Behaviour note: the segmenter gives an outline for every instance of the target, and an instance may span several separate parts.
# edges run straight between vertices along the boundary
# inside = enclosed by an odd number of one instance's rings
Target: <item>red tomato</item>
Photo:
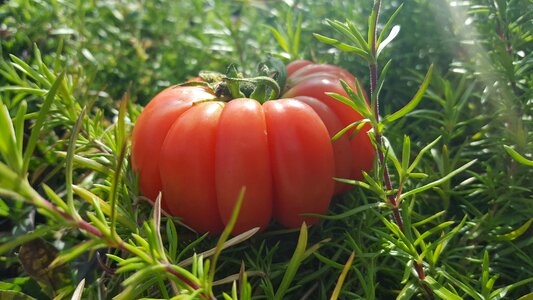
[[[311,63],[313,62],[306,60],[296,60],[287,65],[287,72],[288,76],[291,76],[294,72],[307,65],[313,64]]]
[[[327,95],[326,92],[332,92],[348,97],[340,82],[340,78],[346,81],[355,91],[355,77],[348,72],[336,66],[323,64],[308,64],[296,69],[292,75],[288,77],[288,89],[282,96],[299,98],[301,96],[313,97],[319,100],[330,108],[338,118],[341,124],[341,129],[353,123],[362,119],[361,115],[350,108],[345,104]],[[347,178],[360,180],[363,178],[362,171],[368,171],[372,169],[375,152],[373,145],[367,133],[372,127],[367,123],[358,133],[353,136],[355,129],[349,130],[345,135],[350,139],[351,149],[351,158],[336,156],[336,177],[341,178]],[[350,177],[346,177],[344,170],[338,168],[343,165],[345,160],[351,165],[352,169]],[[328,127],[331,137],[338,132],[338,127],[332,127]],[[337,192],[345,191],[347,187],[338,183],[336,187]],[[338,149],[346,146],[336,146],[337,151],[346,151]],[[297,60],[299,66],[304,64]],[[312,73],[313,69],[316,73]]]
[[[164,207],[173,215],[181,217],[184,223],[200,232],[220,233],[228,222],[241,188],[246,186],[246,195],[233,233],[239,233],[255,227],[265,228],[273,217],[285,226],[298,228],[304,220],[310,224],[317,222],[318,218],[301,215],[307,213],[325,213],[329,205],[334,186],[334,167],[333,150],[326,127],[318,115],[310,106],[293,99],[269,101],[262,105],[252,99],[236,99],[226,103],[218,101],[201,101],[215,97],[202,87],[179,87],[163,91],[148,105],[139,118],[133,132],[132,167],[139,173],[141,192],[152,199],[162,189]],[[160,114],[166,118],[159,120]],[[163,114],[170,107],[170,112]]]
[[[168,88],[154,98],[139,117],[135,126],[132,139],[132,167],[138,173],[141,193],[153,200],[161,190],[163,196],[162,207],[173,215],[181,217],[184,223],[199,232],[219,233],[229,221],[241,188],[246,187],[244,199],[233,233],[240,233],[255,227],[265,228],[273,218],[286,227],[299,227],[303,221],[312,224],[318,222],[317,218],[303,215],[308,213],[321,214],[326,212],[333,194],[346,190],[347,186],[334,182],[333,177],[346,178],[359,178],[361,171],[370,169],[374,152],[365,131],[350,139],[347,134],[332,144],[330,138],[340,130],[360,117],[348,107],[323,93],[328,92],[344,93],[338,79],[355,84],[355,77],[340,68],[328,65],[317,65],[307,61],[296,61],[288,66],[290,88],[283,97],[290,99],[271,100],[262,104],[252,99],[235,99],[228,102],[217,101],[213,91],[206,87],[179,86]]]

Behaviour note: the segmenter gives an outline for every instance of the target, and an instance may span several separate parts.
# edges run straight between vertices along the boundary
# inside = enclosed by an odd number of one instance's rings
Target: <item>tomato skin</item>
[[[266,228],[272,217],[273,196],[272,185],[272,176],[265,118],[262,106],[257,101],[249,99],[236,99],[229,102],[224,109],[219,121],[216,148],[216,161],[215,165],[217,196],[217,202],[223,223],[227,224],[230,218],[241,189],[244,185],[246,189],[238,220],[235,225],[234,233],[240,233],[254,227]]]
[[[215,96],[202,88],[196,87],[169,87],[154,97],[144,110],[137,120],[132,135],[132,166],[134,171],[139,173],[139,185],[142,194],[151,199],[154,200],[162,189],[161,179],[159,173],[159,165],[154,159],[160,151],[168,130],[178,117],[184,112],[191,107],[194,100],[215,98]],[[163,208],[166,209],[166,202],[162,200]]]
[[[274,185],[274,217],[283,225],[289,227],[299,227],[303,220],[312,225],[318,221],[317,217],[303,216],[304,213],[325,213],[329,205],[334,185],[333,177],[334,171],[333,152],[326,127],[310,106],[294,99],[283,99],[275,101],[268,101],[263,105],[266,119]]]
[[[337,82],[341,79],[345,81],[351,87],[355,90],[356,78],[352,74],[345,70],[339,67],[333,65],[325,64],[315,64],[311,63],[299,68],[292,73],[288,78],[288,86],[289,88],[299,84],[300,83],[315,77],[333,77]]]
[[[220,233],[224,227],[219,214],[216,195],[215,178],[215,150],[217,127],[224,103],[217,101],[211,101],[194,105],[177,119],[168,132],[160,153],[159,163],[163,194],[170,213],[183,219],[183,222],[199,232],[209,232],[215,234]]]
[[[295,72],[303,67],[314,63],[308,60],[296,60],[291,62],[286,66],[287,70],[287,75],[290,76]]]
[[[316,98],[328,106],[337,116],[341,122],[343,128],[353,123],[362,119],[362,116],[345,104],[327,95],[327,92],[337,93],[347,97],[347,94],[340,83],[338,78],[331,74],[325,74],[321,76],[312,76],[302,81],[284,93],[283,97],[289,97],[308,96]],[[362,171],[368,171],[372,169],[375,151],[367,133],[372,127],[367,123],[357,134],[350,139],[352,151],[352,170],[350,178],[360,180],[363,178]],[[346,133],[347,137],[351,137],[356,128],[353,128]]]
[[[334,153],[335,167],[335,172],[334,177],[339,178],[351,178],[353,160],[351,147],[349,139],[347,135],[343,135],[332,143]],[[297,96],[296,99],[310,106],[320,117],[327,129],[330,137],[332,137],[344,128],[341,122],[335,113],[324,103],[316,98],[305,96]],[[335,185],[335,194],[340,194],[346,191],[353,186],[337,182]]]

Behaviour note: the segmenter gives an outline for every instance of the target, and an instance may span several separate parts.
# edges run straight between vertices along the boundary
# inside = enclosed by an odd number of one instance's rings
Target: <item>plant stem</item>
[[[375,11],[374,30],[372,33],[371,41],[373,62],[369,65],[371,84],[370,88],[371,94],[371,98],[374,99],[374,107],[373,107],[376,123],[379,124],[379,95],[375,95],[377,87],[378,77],[378,68],[376,44],[377,26],[379,16],[379,12],[381,4],[381,0],[376,0],[375,5]],[[383,180],[385,184],[385,188],[389,191],[392,190],[392,185],[387,167],[385,161],[383,150],[383,137],[381,132],[377,127],[374,131],[375,138],[377,145],[377,153],[379,161],[379,165],[383,167]],[[402,231],[403,233],[404,229],[403,221],[399,209],[398,201],[394,195],[387,196],[389,201],[392,206],[393,214],[393,218],[395,222]]]
[[[381,0],[375,0],[375,14],[374,29],[372,33],[372,42],[371,44],[372,48],[372,52],[374,58],[375,56],[376,65],[377,63],[377,58],[375,55],[377,51],[376,46],[377,27],[379,16],[381,4]]]
[[[137,248],[133,247],[129,247],[121,240],[116,240],[114,235],[108,236],[103,233],[97,228],[81,218],[77,218],[62,210],[52,203],[44,198],[28,184],[26,183],[26,187],[29,191],[29,201],[39,207],[61,217],[75,228],[81,229],[86,231],[90,234],[104,241],[109,246],[113,248],[117,248],[123,251],[139,256],[139,253],[135,253]],[[165,266],[165,270],[196,291],[201,288],[198,284],[189,279],[174,269],[169,264],[154,260],[153,262],[146,261],[149,263],[158,263]],[[207,298],[213,298],[203,294]]]
[[[82,219],[77,218],[60,209],[51,202],[45,199],[38,193],[34,190],[28,184],[28,188],[30,188],[30,194],[33,199],[29,201],[41,208],[60,216],[66,221],[70,223],[75,227],[84,230],[93,235],[102,239],[106,239],[103,233],[95,227]]]
[[[374,107],[373,107],[376,123],[376,125],[380,123],[379,116],[379,96],[377,93],[378,71],[377,46],[376,43],[378,18],[381,4],[381,0],[375,0],[375,12],[374,29],[371,38],[371,48],[373,60],[369,65],[370,79],[370,84],[371,97],[374,101]],[[385,161],[383,145],[383,137],[381,131],[378,126],[375,126],[374,135],[377,145],[376,150],[379,164],[383,169],[383,181],[387,191],[393,191],[390,175]],[[405,232],[404,224],[399,209],[399,201],[403,185],[402,181],[396,195],[391,194],[387,196],[387,198],[392,207],[393,219],[396,224],[402,232]],[[423,282],[426,277],[422,263],[415,261],[415,267],[419,280]],[[433,291],[426,284],[422,283],[422,286],[429,300],[430,299],[434,299]]]
[[[389,173],[388,168],[384,161],[385,161],[383,150],[383,138],[382,134],[380,130],[376,129],[374,132],[375,139],[377,144],[377,153],[379,161],[379,165],[383,167],[383,181],[384,181],[386,190],[391,191],[392,189],[392,185]],[[375,97],[374,108],[374,113],[377,125],[379,122],[379,102],[378,95],[375,95],[378,75],[378,71],[377,60],[369,66],[370,71],[371,83],[371,97]],[[404,231],[404,227],[403,222],[401,215],[399,211],[399,204],[396,197],[392,194],[387,196],[388,199],[392,207],[393,213],[393,217],[395,222],[402,231]]]

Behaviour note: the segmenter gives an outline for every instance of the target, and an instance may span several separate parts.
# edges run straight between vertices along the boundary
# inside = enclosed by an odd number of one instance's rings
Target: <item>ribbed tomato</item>
[[[233,233],[239,233],[255,227],[265,228],[273,218],[286,227],[299,227],[304,220],[309,224],[317,222],[318,218],[303,215],[309,213],[322,214],[326,212],[333,194],[346,188],[334,182],[333,177],[352,178],[360,176],[361,168],[370,169],[373,153],[367,134],[360,131],[351,141],[346,135],[332,144],[330,137],[354,120],[361,118],[345,105],[325,95],[324,91],[344,93],[338,79],[354,84],[356,79],[346,71],[330,65],[317,65],[307,61],[299,61],[289,65],[288,89],[282,99],[266,101],[262,104],[255,100],[242,98],[224,102],[218,101],[211,88],[194,86],[176,86],[165,89],[150,102],[139,117],[134,128],[132,140],[132,164],[134,171],[138,173],[141,193],[153,200],[161,190],[163,196],[162,207],[173,215],[182,218],[183,222],[198,232],[220,233],[228,222],[241,189],[246,186],[246,193]]]

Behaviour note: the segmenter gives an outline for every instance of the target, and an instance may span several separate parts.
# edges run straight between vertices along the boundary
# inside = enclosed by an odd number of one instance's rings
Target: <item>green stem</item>
[[[379,96],[377,93],[378,71],[377,50],[376,48],[377,26],[381,4],[381,0],[375,0],[375,10],[374,29],[371,34],[371,55],[373,59],[372,63],[369,64],[370,78],[371,84],[370,88],[371,92],[371,99],[375,99],[373,108],[375,117],[374,131],[374,135],[377,145],[376,150],[378,157],[378,163],[383,169],[383,179],[385,187],[388,191],[392,191],[392,183],[385,160],[383,150],[383,138],[381,130],[379,130]],[[402,232],[405,232],[404,224],[399,209],[399,201],[403,184],[401,181],[399,191],[395,197],[393,194],[387,196],[388,200],[392,207],[393,219]],[[415,268],[416,272],[428,299],[434,299],[434,294],[430,287],[422,282],[426,277],[422,263],[415,261]]]
[[[26,200],[40,208],[49,212],[61,218],[75,228],[81,229],[89,233],[89,234],[102,240],[110,247],[131,253],[144,260],[148,264],[156,265],[158,264],[164,266],[166,271],[176,277],[193,290],[197,290],[201,288],[200,285],[178,271],[170,264],[156,260],[135,246],[125,243],[117,236],[107,236],[94,226],[81,218],[76,218],[72,215],[60,209],[51,202],[42,197],[37,191],[31,187],[27,180],[26,180],[22,182],[23,195]],[[204,298],[210,298],[207,294]]]
[[[243,78],[227,77],[223,79],[226,84],[228,90],[232,99],[250,97],[262,103],[269,100],[275,99],[280,96],[281,90],[277,82],[273,79],[267,76],[257,76],[259,77],[247,78]],[[269,95],[263,92],[268,88],[269,88],[273,91]],[[246,90],[243,92],[242,90]]]

